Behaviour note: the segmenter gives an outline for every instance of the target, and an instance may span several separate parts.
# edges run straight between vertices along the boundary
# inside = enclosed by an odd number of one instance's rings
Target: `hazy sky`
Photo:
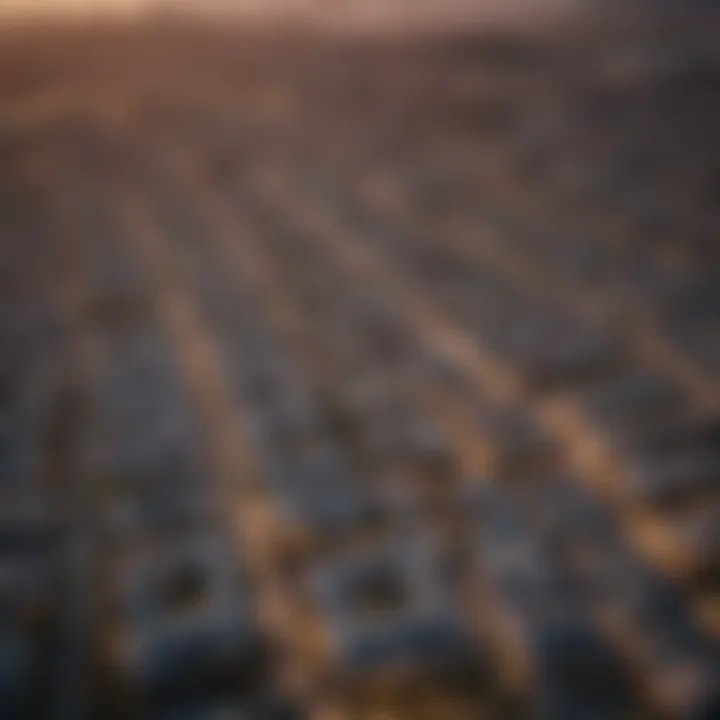
[[[20,13],[32,13],[43,12],[61,13],[73,11],[80,11],[85,12],[90,11],[115,10],[132,11],[148,4],[148,0],[0,0],[0,11]]]
[[[327,19],[362,18],[389,19],[457,14],[490,15],[509,10],[513,12],[570,4],[577,0],[0,0],[0,12],[9,12],[25,14],[50,13],[79,13],[113,11],[131,12],[159,6],[204,11],[225,11],[302,16],[319,16]]]

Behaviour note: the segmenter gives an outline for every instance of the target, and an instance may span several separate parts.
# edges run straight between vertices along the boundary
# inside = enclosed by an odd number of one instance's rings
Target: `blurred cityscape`
[[[720,714],[720,16],[710,2],[496,1],[263,2],[261,23],[249,23],[241,11],[258,3],[142,0],[0,0],[0,384],[0,720],[523,720],[712,720]],[[135,13],[130,23],[103,13],[121,8]]]

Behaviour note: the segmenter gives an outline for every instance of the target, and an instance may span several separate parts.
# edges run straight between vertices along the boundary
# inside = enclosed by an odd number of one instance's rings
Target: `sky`
[[[24,14],[49,13],[78,13],[112,11],[132,12],[156,6],[165,6],[200,10],[216,9],[267,13],[310,14],[317,13],[339,15],[373,15],[433,12],[462,11],[471,8],[476,11],[481,7],[487,10],[491,8],[526,7],[531,6],[568,3],[572,0],[271,0],[0,0],[0,11]]]
[[[0,12],[19,14],[60,14],[81,12],[112,11],[132,12],[149,4],[153,0],[0,0]]]

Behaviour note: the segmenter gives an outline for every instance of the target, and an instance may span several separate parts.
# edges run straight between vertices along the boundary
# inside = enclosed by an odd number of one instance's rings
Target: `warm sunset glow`
[[[58,15],[82,13],[82,14],[102,12],[135,12],[150,5],[150,0],[0,0],[0,13],[4,14],[25,15],[42,15],[47,14]]]
[[[334,0],[0,0],[0,15],[65,15],[115,13],[134,13],[150,11],[228,14],[239,17],[272,17],[318,19],[331,22],[349,22],[353,23],[407,21],[409,17],[414,21],[439,17],[488,18],[520,13],[524,14],[539,7],[545,9],[570,5],[578,0],[352,0],[341,2]]]

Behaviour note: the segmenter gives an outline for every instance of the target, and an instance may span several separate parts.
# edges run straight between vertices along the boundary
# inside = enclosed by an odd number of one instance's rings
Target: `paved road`
[[[720,434],[719,74],[712,25],[683,33],[629,24],[608,32],[580,27],[566,35],[388,42],[250,36],[228,30],[155,27],[5,33],[0,59],[0,714],[2,718],[553,718],[708,718],[717,717]]]

